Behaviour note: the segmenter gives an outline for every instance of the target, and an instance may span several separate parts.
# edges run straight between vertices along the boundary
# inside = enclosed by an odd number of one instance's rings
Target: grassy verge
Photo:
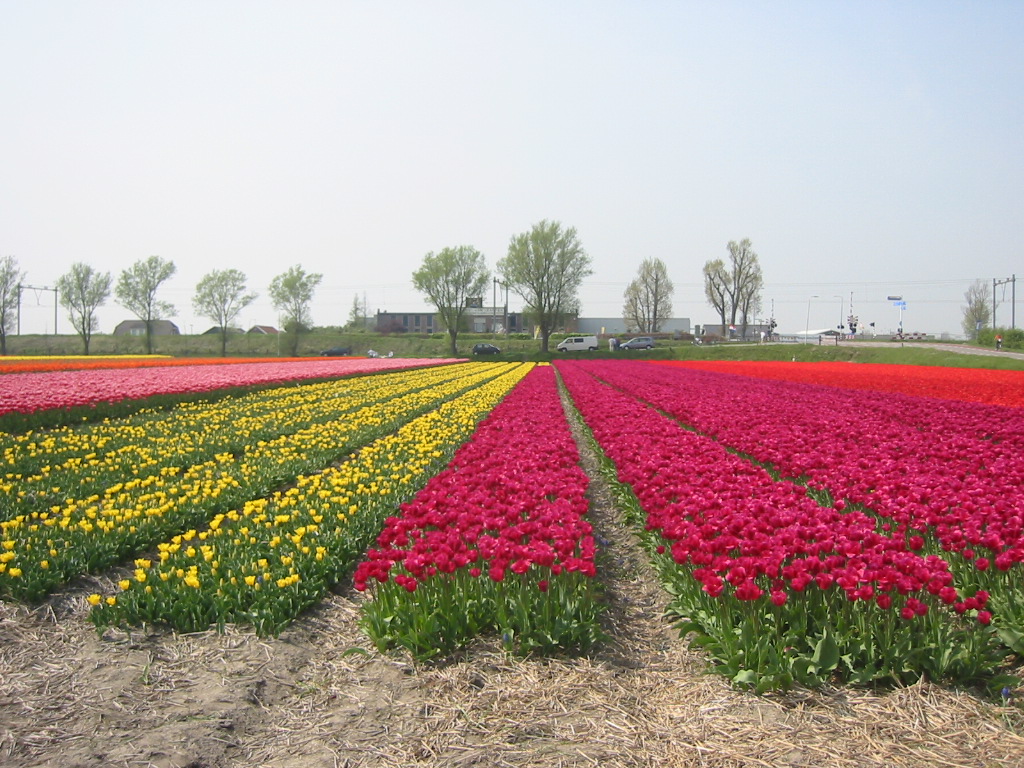
[[[875,346],[860,342],[786,343],[782,344],[730,343],[695,347],[690,340],[659,339],[654,350],[608,352],[606,339],[601,339],[599,351],[574,353],[540,352],[540,341],[520,334],[505,338],[500,335],[463,333],[458,338],[459,354],[470,358],[472,346],[479,342],[494,343],[504,351],[495,358],[507,361],[540,362],[577,357],[591,358],[751,360],[841,361],[1024,370],[1024,361],[1006,356],[985,355],[988,349],[972,348],[959,342],[946,342],[943,349],[919,346],[919,342],[896,342]],[[321,350],[339,346],[350,347],[355,355],[364,355],[371,349],[384,354],[392,351],[396,357],[449,357],[451,348],[446,334],[407,334],[345,333],[322,329],[300,336],[299,356],[318,356]],[[80,355],[82,348],[77,336],[26,336],[8,337],[8,352],[13,355]],[[213,336],[158,337],[155,342],[155,352],[178,357],[220,357],[219,340]],[[227,357],[275,357],[288,354],[289,339],[244,334],[230,337]],[[143,341],[139,338],[96,335],[92,347],[92,355],[137,354],[143,352]],[[562,335],[551,337],[550,346],[552,351]]]

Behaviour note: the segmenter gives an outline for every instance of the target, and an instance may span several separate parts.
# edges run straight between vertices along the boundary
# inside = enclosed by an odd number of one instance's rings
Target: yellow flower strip
[[[204,524],[216,514],[268,493],[306,473],[316,471],[343,455],[395,429],[424,412],[509,369],[510,363],[460,365],[463,376],[425,388],[394,384],[391,390],[381,386],[372,402],[337,419],[267,441],[259,441],[240,454],[223,454],[186,468],[168,466],[147,477],[123,479],[103,492],[0,522],[0,596],[35,601],[76,575],[105,568],[175,533]],[[407,372],[411,382],[437,382],[435,369]],[[395,387],[404,394],[394,398]]]
[[[170,411],[144,412],[123,420],[1,438],[0,466],[7,469],[0,482],[0,520],[70,502],[69,491],[87,496],[100,494],[126,477],[140,478],[172,466],[183,468],[225,452],[236,453],[251,444],[337,418],[342,411],[356,409],[379,399],[382,391],[399,398],[408,390],[431,387],[464,374],[468,364],[356,377],[304,386],[273,389],[211,403],[201,402],[185,404]]]
[[[117,595],[91,595],[92,619],[99,627],[162,623],[184,632],[242,622],[252,624],[260,634],[277,634],[303,610],[319,601],[329,588],[350,571],[391,514],[446,465],[457,448],[472,434],[477,424],[533,367],[524,363],[446,403],[364,448],[348,462],[320,473],[299,477],[294,486],[269,498],[249,500],[241,508],[215,516],[206,531],[191,530],[157,546],[157,557],[137,560],[134,578],[122,580]]]

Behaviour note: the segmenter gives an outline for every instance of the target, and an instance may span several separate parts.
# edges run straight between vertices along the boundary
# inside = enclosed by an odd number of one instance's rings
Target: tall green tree
[[[563,323],[568,315],[579,310],[578,292],[584,278],[592,274],[591,261],[580,243],[575,228],[563,229],[560,223],[543,220],[527,231],[512,237],[505,257],[497,265],[503,281],[527,303],[527,312],[539,327],[543,352],[549,351],[549,339],[553,330]]]
[[[82,340],[85,355],[89,355],[91,338],[98,325],[96,310],[105,304],[111,293],[112,279],[110,272],[99,272],[87,263],[75,262],[69,271],[57,279],[56,286],[60,304],[66,309],[71,324]]]
[[[753,250],[749,238],[738,242],[732,241],[728,242],[729,259],[728,264],[719,259],[709,261],[704,265],[705,293],[709,303],[720,315],[724,333],[726,329],[726,318],[731,326],[739,324],[742,328],[741,335],[745,337],[748,324],[761,308],[761,292],[763,288],[763,276],[758,257]]]
[[[269,294],[275,309],[283,315],[285,331],[289,333],[289,347],[291,356],[297,356],[300,334],[309,328],[312,322],[310,311],[310,306],[316,288],[324,277],[319,273],[307,273],[301,266],[295,265],[286,272],[273,278],[269,287]]]
[[[965,304],[962,308],[962,328],[967,339],[974,341],[978,339],[979,332],[989,327],[992,316],[989,288],[986,282],[977,280],[968,287],[964,295]]]
[[[13,255],[0,258],[0,354],[7,355],[7,335],[16,322],[19,305],[19,296],[20,286],[25,278],[25,272],[19,269],[17,261]]]
[[[424,257],[421,267],[412,274],[413,286],[426,296],[436,308],[441,321],[446,328],[449,338],[451,356],[457,356],[457,339],[470,299],[481,297],[491,279],[491,275],[485,264],[483,254],[471,246],[448,247],[437,253],[430,252]]]
[[[145,341],[147,354],[153,354],[152,332],[154,322],[174,315],[176,311],[172,304],[157,299],[156,295],[161,285],[173,276],[177,270],[174,263],[153,254],[146,259],[140,260],[121,273],[115,291],[116,301],[132,312],[145,323]]]
[[[624,294],[623,319],[639,333],[658,333],[663,323],[671,318],[672,312],[671,298],[674,290],[673,282],[668,277],[666,265],[658,258],[644,260],[639,268],[637,277],[630,283]]]
[[[218,327],[221,340],[221,355],[225,357],[229,330],[241,311],[255,300],[258,294],[246,292],[246,275],[237,269],[213,270],[204,276],[196,286],[196,293],[193,299],[193,306],[197,314],[211,319]]]

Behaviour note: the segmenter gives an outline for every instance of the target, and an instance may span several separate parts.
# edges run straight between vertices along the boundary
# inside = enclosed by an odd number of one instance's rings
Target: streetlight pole
[[[811,304],[811,300],[814,298],[818,298],[818,295],[813,295],[809,297],[808,302],[807,315],[805,325],[805,339],[809,344],[809,319]]]
[[[508,309],[508,282],[501,282],[505,292],[503,310],[504,311],[503,324],[506,344],[509,336]]]
[[[902,316],[906,303],[903,299],[903,295],[889,295],[886,300],[893,301],[899,310],[899,318],[898,335],[902,340],[903,332],[903,321]]]

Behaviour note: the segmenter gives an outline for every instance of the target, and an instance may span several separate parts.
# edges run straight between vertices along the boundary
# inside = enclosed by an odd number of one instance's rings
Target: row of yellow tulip
[[[344,416],[372,402],[432,387],[462,375],[467,366],[440,366],[423,370],[354,377],[304,386],[278,388],[212,403],[203,401],[181,405],[170,411],[146,412],[125,419],[22,435],[0,435],[0,466],[6,471],[0,478],[0,520],[66,502],[69,490],[84,497],[105,492],[112,478],[127,477],[140,479],[170,466],[184,467],[210,459],[218,454],[242,452],[246,447]]]
[[[157,546],[154,557],[136,560],[133,576],[122,580],[115,595],[91,595],[92,619],[99,628],[160,622],[185,632],[242,622],[253,625],[260,634],[277,634],[304,609],[318,602],[330,587],[350,571],[383,525],[384,520],[447,464],[457,447],[471,435],[477,424],[531,369],[531,365],[507,366],[505,374],[474,387],[368,446],[343,464],[320,473],[301,476],[290,489],[245,502],[238,508],[215,516],[205,530],[190,530]]]
[[[316,471],[427,411],[507,371],[511,364],[461,365],[459,376],[439,383],[433,369],[407,372],[408,381],[363,394],[363,408],[339,411],[339,417],[268,441],[258,441],[234,453],[220,453],[186,467],[169,462],[154,468],[149,475],[135,478],[116,473],[107,476],[103,491],[79,498],[67,498],[47,509],[35,509],[0,522],[0,595],[27,600],[38,599],[80,573],[99,571],[137,553],[175,533],[203,525],[216,515],[268,494],[305,473]]]

